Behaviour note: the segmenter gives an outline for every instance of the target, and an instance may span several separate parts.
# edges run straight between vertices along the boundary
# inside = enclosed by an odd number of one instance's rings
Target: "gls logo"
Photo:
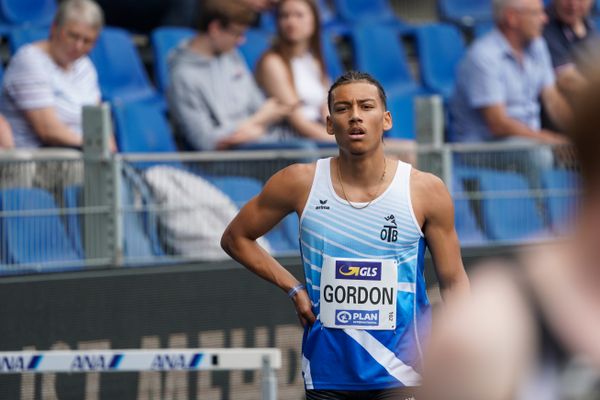
[[[381,280],[381,262],[352,261],[336,260],[336,279],[365,280]]]
[[[320,205],[318,205],[314,208],[317,210],[329,210],[330,208],[327,204],[327,199],[323,200],[319,200]]]
[[[391,242],[397,242],[398,238],[398,230],[394,214],[385,217],[387,224],[383,226],[383,228],[380,233],[380,239],[384,241]]]

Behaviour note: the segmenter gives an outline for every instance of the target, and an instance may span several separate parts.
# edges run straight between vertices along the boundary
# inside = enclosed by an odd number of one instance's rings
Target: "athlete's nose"
[[[350,123],[353,123],[362,122],[362,120],[359,113],[359,109],[356,105],[354,106],[353,106],[351,110],[352,110],[350,118]]]

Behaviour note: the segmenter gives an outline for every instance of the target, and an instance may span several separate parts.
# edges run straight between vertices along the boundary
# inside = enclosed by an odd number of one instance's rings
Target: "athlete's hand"
[[[303,327],[309,326],[313,324],[316,318],[312,311],[312,305],[309,297],[307,291],[304,289],[298,292],[292,299],[295,307],[298,318]]]

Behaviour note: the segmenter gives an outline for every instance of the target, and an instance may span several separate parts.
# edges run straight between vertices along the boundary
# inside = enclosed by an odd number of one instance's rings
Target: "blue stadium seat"
[[[58,214],[53,214],[59,210],[51,194],[40,188],[12,188],[0,190],[0,209],[5,212],[37,212],[44,215],[3,216],[0,220],[2,262],[9,264],[23,264],[41,270],[56,270],[82,267],[81,258],[73,247]]]
[[[317,4],[320,16],[321,22],[321,26],[326,28],[334,26],[342,23],[338,18],[334,11],[327,2],[326,0],[317,0]]]
[[[390,5],[388,0],[335,0],[335,8],[340,18],[350,24],[360,24],[364,23],[383,24],[391,24],[400,27],[407,27],[396,15]]]
[[[168,57],[170,51],[174,48],[182,41],[191,38],[197,32],[190,28],[178,27],[160,27],[153,30],[151,34],[151,42],[154,59],[154,68],[155,80],[158,88],[162,93],[166,93],[169,82]]]
[[[133,152],[176,152],[177,148],[175,143],[173,134],[161,103],[151,99],[128,102],[120,102],[113,104],[113,112],[116,128],[115,134],[118,147],[120,152],[128,153]]]
[[[474,38],[478,38],[486,34],[492,30],[495,26],[494,22],[492,21],[477,21],[473,27],[473,34]]]
[[[227,195],[235,204],[239,208],[243,207],[248,201],[262,190],[262,186],[261,182],[253,178],[237,176],[214,176],[206,175],[202,177],[206,179],[212,184]]]
[[[98,73],[100,86],[103,98],[110,101],[130,101],[145,98],[157,98],[158,94],[150,82],[141,60],[130,35],[126,30],[113,27],[105,27],[99,36],[95,46],[90,53],[90,57],[96,67]]]
[[[596,28],[596,30],[600,31],[600,16],[598,15],[596,15],[592,17],[592,19]]]
[[[455,226],[461,245],[471,246],[485,244],[487,239],[476,219],[471,205],[473,201],[470,199],[464,184],[463,178],[467,177],[463,172],[455,170],[453,178],[453,186],[452,193],[455,215]]]
[[[264,30],[258,29],[247,29],[245,36],[246,40],[239,48],[246,61],[247,64],[251,71],[254,71],[258,61],[264,52],[270,47],[272,35]]]
[[[124,179],[121,186],[121,205],[123,209],[122,217],[123,219],[123,249],[125,257],[125,265],[132,265],[146,261],[158,261],[153,259],[164,254],[158,238],[158,228],[157,221],[154,214],[146,212],[143,208],[153,203],[148,193],[140,192],[141,197],[141,201],[136,202],[136,191],[138,187],[134,182]]]
[[[354,65],[357,70],[368,72],[381,82],[386,89],[388,96],[393,97],[400,94],[404,95],[421,93],[422,89],[417,83],[411,73],[408,62],[401,40],[401,30],[385,25],[362,24],[352,28],[351,34],[354,50]]]
[[[265,11],[260,14],[259,24],[258,28],[268,33],[275,34],[277,30],[277,27],[275,13],[272,11]]]
[[[0,33],[5,34],[9,33],[14,29],[25,27],[49,27],[56,11],[57,5],[56,0],[0,0]]]
[[[471,27],[478,21],[489,21],[493,19],[492,4],[492,0],[438,0],[438,8],[441,19],[455,23],[467,27]]]
[[[258,194],[262,190],[262,186],[261,182],[253,178],[234,176],[203,176],[205,178],[232,199],[238,208],[243,207],[250,199]],[[286,217],[283,221],[272,229],[266,236],[275,254],[288,253],[295,251],[298,247],[297,242],[297,222],[296,223],[296,239],[290,236],[294,229],[294,219],[297,221],[297,217],[294,214]]]
[[[412,95],[406,94],[408,95],[398,95],[388,98],[388,109],[392,116],[393,126],[391,130],[385,132],[385,137],[400,139],[415,139],[416,137],[414,98]]]
[[[344,71],[340,57],[336,47],[336,42],[339,38],[339,29],[330,28],[328,29],[323,29],[321,36],[321,43],[324,61],[328,76],[333,81],[343,73]]]
[[[123,231],[123,253],[125,257],[125,264],[134,264],[143,260],[147,261],[164,254],[158,242],[158,237],[156,225],[150,225],[146,213],[142,210],[150,201],[146,196],[150,194],[137,191],[141,194],[141,202],[137,204],[135,193],[139,187],[124,175],[121,187],[121,200]],[[66,225],[69,236],[77,252],[81,257],[85,256],[83,241],[83,223],[85,216],[81,212],[66,215]],[[72,209],[84,207],[82,186],[69,186],[63,191],[65,207]]]
[[[483,229],[492,240],[512,242],[540,237],[544,234],[544,224],[536,206],[535,200],[525,178],[518,173],[483,169],[476,170],[478,187],[483,197],[480,201],[483,225]]]
[[[559,233],[567,233],[574,222],[578,204],[578,199],[579,181],[577,173],[573,171],[564,169],[551,169],[543,172],[541,176],[542,187],[549,192],[546,198],[550,221],[553,230]]]
[[[456,78],[455,70],[457,65],[462,58],[465,52],[465,43],[462,34],[454,25],[444,24],[432,24],[416,28],[416,41],[420,70],[421,78],[425,86],[431,91],[440,94],[443,98],[447,100],[453,92]]]
[[[26,44],[46,39],[49,37],[49,29],[44,27],[28,27],[24,28],[19,28],[11,30],[8,34],[8,39],[10,51],[11,54],[15,54],[19,48]]]
[[[150,187],[144,177],[130,164],[123,164],[122,176],[124,184],[122,196],[122,202],[130,207],[136,203],[136,199],[138,196],[142,206],[147,208],[143,211],[130,212],[128,224],[129,228],[125,224],[124,228],[134,230],[132,238],[141,237],[137,240],[133,240],[128,246],[127,241],[129,240],[125,237],[125,246],[132,255],[141,254],[147,256],[151,254],[158,256],[166,255],[161,243],[159,229],[158,212],[152,209],[156,204]],[[149,251],[146,242],[146,236],[149,241],[150,250]],[[128,235],[127,230],[125,230],[125,235]],[[142,223],[140,227],[140,217]]]
[[[333,9],[328,5],[327,0],[318,0],[316,1],[318,8],[322,27],[329,27],[336,26],[343,23],[343,22],[339,20]],[[273,11],[266,11],[260,14],[259,28],[264,31],[273,34],[277,31],[277,26],[275,14]]]
[[[82,225],[81,224],[82,216],[80,212],[73,212],[73,209],[81,207],[83,205],[83,201],[82,197],[83,193],[81,186],[74,186],[65,187],[63,191],[63,197],[64,207],[68,209],[72,212],[65,215],[64,218],[66,230],[68,235],[75,250],[80,257],[85,257],[85,253],[83,243]]]
[[[5,20],[13,25],[50,26],[56,11],[57,5],[55,0],[0,0],[0,12]]]

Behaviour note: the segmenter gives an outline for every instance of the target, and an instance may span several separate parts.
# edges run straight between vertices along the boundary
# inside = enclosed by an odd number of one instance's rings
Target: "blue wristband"
[[[293,298],[299,291],[305,288],[306,287],[302,284],[298,284],[289,290],[287,294],[289,298]]]

